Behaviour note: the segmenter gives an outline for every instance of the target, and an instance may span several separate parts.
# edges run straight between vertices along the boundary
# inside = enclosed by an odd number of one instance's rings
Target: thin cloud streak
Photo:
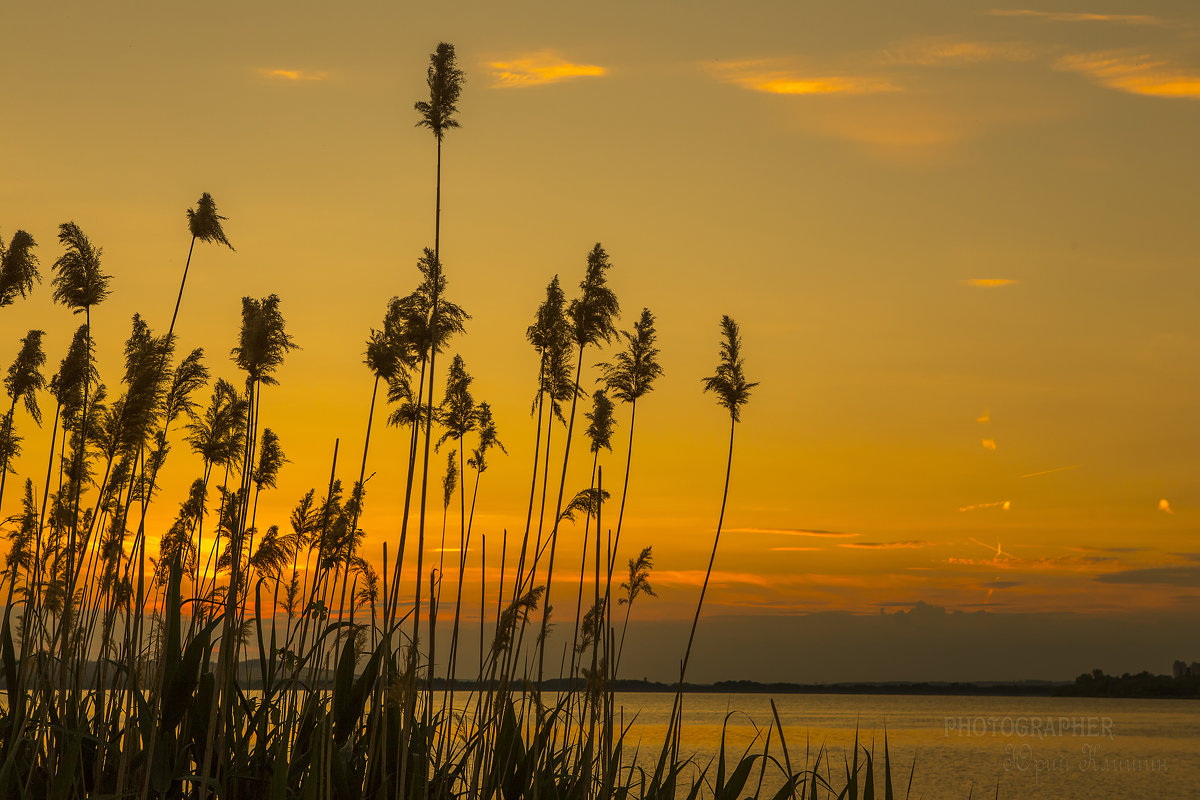
[[[885,64],[901,66],[947,66],[996,62],[1028,62],[1036,59],[1037,55],[1031,47],[1019,42],[943,41],[928,41],[916,43],[885,51],[881,59]]]
[[[869,76],[814,74],[810,71],[799,69],[782,60],[743,60],[713,65],[706,65],[711,74],[722,82],[759,92],[783,95],[860,95],[900,92],[904,89],[884,78]]]
[[[992,508],[999,508],[1005,511],[1011,510],[1011,500],[1005,500],[969,505],[958,508],[960,512],[966,512],[976,510],[980,510]]]
[[[726,529],[730,533],[738,533],[761,534],[797,536],[829,538],[848,538],[861,536],[855,533],[813,529],[771,528],[761,528],[745,527]]]
[[[1057,22],[1105,22],[1135,25],[1162,25],[1162,20],[1152,15],[1134,14],[1112,14],[1077,12],[1053,12],[1023,9],[996,9],[986,12],[989,16],[1002,17],[1025,17]]]
[[[656,570],[653,575],[655,584],[671,585],[699,586],[704,583],[706,572],[702,570]],[[741,584],[768,587],[776,583],[767,576],[753,573],[739,572],[729,572],[713,571],[709,579],[710,585],[718,585]]]
[[[492,75],[492,88],[521,88],[558,83],[588,77],[602,77],[608,74],[608,68],[599,65],[574,63],[550,52],[543,52],[504,61],[496,61],[487,63]]]
[[[1073,465],[1065,466],[1020,475],[1019,478],[1024,479],[1042,476],[1080,468],[1083,465],[1077,464]]]
[[[866,542],[844,543],[837,545],[842,548],[859,549],[884,550],[903,549],[921,549],[932,545],[932,542],[913,540],[906,541],[884,542]]]
[[[1200,588],[1200,567],[1183,566],[1179,567],[1158,567],[1124,570],[1096,576],[1095,580],[1103,583],[1120,584],[1158,585]]]
[[[309,82],[324,81],[328,79],[330,73],[323,71],[318,71],[283,69],[279,68],[275,69],[265,68],[259,71],[267,78],[292,82]]]
[[[966,279],[961,282],[965,285],[980,288],[996,288],[1006,286],[1014,285],[1019,282],[1013,279],[991,278],[976,278],[974,279]]]
[[[1084,75],[1103,87],[1137,95],[1177,99],[1200,99],[1200,71],[1189,70],[1163,59],[1147,55],[1108,51],[1064,56],[1055,62],[1055,69]]]

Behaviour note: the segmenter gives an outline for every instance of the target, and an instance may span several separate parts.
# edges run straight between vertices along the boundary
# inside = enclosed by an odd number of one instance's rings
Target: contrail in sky
[[[1019,477],[1023,479],[1028,478],[1041,476],[1054,473],[1076,469],[1081,467],[1083,465],[1077,464],[1075,465],[1066,466],[1020,475]]]

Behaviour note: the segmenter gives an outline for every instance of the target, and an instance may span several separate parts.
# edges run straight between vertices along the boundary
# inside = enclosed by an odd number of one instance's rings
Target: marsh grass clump
[[[443,42],[431,56],[418,124],[435,134],[438,158],[433,246],[417,258],[416,287],[388,302],[381,327],[368,332],[364,363],[371,380],[370,411],[355,479],[342,483],[336,441],[330,466],[293,464],[263,411],[262,392],[281,383],[283,364],[298,346],[288,332],[281,296],[246,297],[227,363],[210,364],[200,348],[177,358],[174,332],[196,241],[232,247],[208,192],[187,213],[191,245],[166,334],[156,334],[143,316],[134,315],[114,389],[102,383],[90,324],[92,310],[111,294],[99,249],[73,221],[60,225],[53,298],[83,316],[54,375],[46,381],[44,342],[60,347],[57,332],[29,331],[3,381],[8,404],[0,429],[0,504],[20,445],[18,408],[39,425],[46,390],[55,404],[46,471],[20,482],[19,510],[3,520],[8,546],[0,579],[6,599],[0,634],[0,797],[245,798],[609,798],[740,797],[772,771],[775,797],[872,797],[873,753],[857,746],[839,791],[823,753],[801,765],[789,754],[777,715],[754,752],[704,765],[679,755],[682,683],[708,583],[702,586],[670,724],[656,766],[645,770],[615,702],[614,689],[632,611],[654,597],[652,547],[621,553],[621,536],[631,471],[636,409],[662,375],[654,315],[646,308],[631,329],[618,333],[619,303],[606,278],[612,261],[599,243],[588,252],[577,296],[569,301],[555,276],[525,333],[538,355],[534,454],[525,531],[510,549],[506,530],[488,562],[488,536],[473,525],[483,475],[506,450],[490,406],[458,354],[440,371],[438,358],[471,317],[447,296],[447,271],[440,258],[441,158],[445,132],[456,127],[463,77],[452,46]],[[400,429],[404,506],[397,539],[382,542],[382,562],[366,550],[370,442],[381,383],[386,390],[387,423]],[[556,654],[547,655],[557,541],[575,535],[582,546],[572,640],[557,670],[566,692],[544,691]],[[736,423],[754,385],[744,378],[740,330],[725,316],[718,368],[703,384],[730,414],[731,435],[717,536],[723,521]],[[585,356],[614,343],[619,347],[598,365],[600,384],[584,414],[592,464],[588,486],[566,488]],[[26,296],[39,279],[32,237],[20,230],[0,253],[0,306]],[[447,444],[439,557],[424,574],[430,452]],[[601,458],[612,451],[618,416],[613,399],[629,406],[628,437],[615,533],[605,523],[610,499]],[[480,548],[479,661],[467,668],[460,657],[461,622],[475,611],[463,588],[475,536]],[[278,487],[282,470],[304,470],[313,481],[286,519],[259,519],[259,496]],[[566,428],[555,500],[549,517],[551,438],[556,424]],[[158,478],[166,468],[190,480],[182,497],[161,497]],[[439,631],[439,613],[453,591],[452,625]],[[166,504],[171,522],[160,530],[149,510]],[[416,558],[413,585],[401,585],[404,560]],[[457,504],[457,547],[447,516]],[[886,797],[893,797],[885,739]],[[614,580],[614,568],[625,559],[628,573]],[[619,632],[611,616],[624,606]]]

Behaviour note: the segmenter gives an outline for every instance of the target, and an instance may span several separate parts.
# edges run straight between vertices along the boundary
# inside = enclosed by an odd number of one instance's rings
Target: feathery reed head
[[[103,301],[110,293],[108,286],[110,276],[103,274],[100,268],[102,249],[94,246],[75,222],[71,221],[60,224],[58,238],[67,251],[53,264],[56,274],[53,280],[53,294],[54,300],[72,309],[75,313],[79,313]]]
[[[427,82],[429,90],[429,101],[416,101],[414,108],[421,115],[416,126],[429,128],[440,143],[446,129],[461,127],[453,115],[457,112],[457,105],[465,78],[463,71],[457,67],[454,45],[442,42],[430,56],[430,62],[427,72]]]
[[[577,512],[582,512],[587,516],[597,516],[602,503],[610,499],[610,493],[606,490],[593,487],[579,491],[563,510],[559,517],[559,521],[568,520],[575,523]]]
[[[260,437],[259,460],[252,474],[252,480],[260,487],[275,488],[278,473],[283,464],[289,462],[280,446],[277,434],[269,428],[264,428]]]
[[[620,313],[619,304],[615,294],[607,285],[605,272],[612,267],[608,255],[598,242],[587,256],[587,268],[584,280],[580,282],[581,296],[571,302],[567,312],[571,321],[573,337],[580,348],[603,341],[608,344],[616,332],[614,320]]]
[[[645,547],[636,559],[632,558],[628,561],[629,573],[628,581],[621,583],[621,589],[625,590],[625,596],[619,599],[618,604],[631,604],[639,594],[645,594],[652,597],[658,597],[649,582],[649,577],[653,566],[652,547]]]
[[[571,335],[566,316],[566,299],[559,283],[559,279],[556,274],[546,289],[546,297],[536,311],[534,323],[527,328],[526,335],[528,340],[539,353],[544,353],[555,347],[569,346]]]
[[[444,509],[448,508],[454,493],[457,488],[459,475],[458,462],[458,451],[454,449],[448,453],[446,474],[443,477],[443,505]]]
[[[208,368],[203,364],[203,349],[197,348],[187,355],[174,371],[165,404],[165,414],[167,423],[172,423],[181,413],[193,420],[196,416],[197,403],[192,400],[192,395],[207,383],[209,376]]]
[[[226,245],[231,250],[235,250],[226,237],[221,224],[227,218],[216,213],[216,205],[210,194],[205,191],[198,201],[195,209],[188,208],[187,213],[189,231],[194,238],[204,242],[213,242]]]
[[[23,402],[27,411],[37,424],[41,424],[41,414],[37,399],[37,393],[45,388],[46,382],[41,370],[46,360],[42,347],[43,330],[33,329],[21,341],[21,347],[4,380],[5,390],[14,406],[19,402]]]
[[[424,248],[422,256],[418,261],[418,268],[422,276],[421,282],[415,292],[402,303],[406,305],[406,335],[411,340],[417,358],[428,357],[430,344],[439,353],[452,336],[465,331],[465,321],[471,318],[460,306],[445,299],[447,282],[443,266],[438,258],[430,248]]]
[[[748,402],[751,389],[757,386],[757,382],[747,382],[744,375],[739,326],[726,314],[721,321],[723,340],[721,346],[718,366],[714,375],[703,379],[704,391],[713,391],[717,396],[718,403],[729,410],[733,422],[740,422],[740,408]]]
[[[437,442],[438,447],[450,438],[460,439],[475,428],[477,420],[475,410],[475,402],[469,388],[474,379],[465,371],[465,363],[460,355],[455,355],[447,376],[446,388],[437,418],[445,430]]]
[[[99,382],[99,376],[89,346],[89,337],[86,325],[80,325],[74,333],[72,341],[56,375],[51,379],[50,388],[58,403],[62,404],[64,416],[71,417],[78,412],[82,404],[85,383],[91,386]]]
[[[591,443],[590,448],[591,452],[596,453],[602,448],[612,451],[611,440],[615,429],[614,406],[604,390],[597,390],[593,395],[593,407],[591,411],[585,412],[585,417],[590,421],[586,433]]]
[[[603,371],[603,379],[609,391],[617,398],[625,402],[632,403],[651,390],[653,382],[662,374],[662,368],[658,362],[659,350],[655,347],[656,335],[653,315],[648,309],[644,309],[632,332],[622,330],[621,335],[627,340],[627,348],[615,355],[613,362],[597,364]]]
[[[471,456],[467,459],[467,464],[481,473],[487,469],[487,452],[493,447],[499,448],[501,452],[507,454],[506,448],[499,439],[490,404],[485,401],[478,403],[475,413],[475,425],[478,432],[479,441]]]
[[[223,379],[218,379],[214,386],[208,407],[185,427],[188,432],[186,440],[194,452],[201,456],[207,463],[237,470],[240,464],[239,457],[245,438],[245,419],[248,408],[248,398],[241,395],[234,385]]]
[[[32,236],[23,230],[17,230],[13,236],[7,248],[0,239],[0,307],[10,305],[19,294],[24,299],[31,291],[35,282],[40,282],[41,278],[38,268],[38,259],[32,250],[37,246]]]
[[[258,300],[248,297],[243,297],[242,322],[239,344],[231,349],[231,355],[240,368],[247,372],[250,380],[269,385],[278,384],[273,372],[282,364],[286,352],[299,348],[285,331],[285,322],[279,310],[279,295],[272,294],[265,298]]]

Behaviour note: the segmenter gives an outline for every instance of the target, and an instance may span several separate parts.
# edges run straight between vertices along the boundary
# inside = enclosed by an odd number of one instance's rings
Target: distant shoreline
[[[1155,699],[1200,699],[1200,679],[1191,677],[1177,678],[1144,672],[1136,675],[1110,676],[1097,672],[1080,676],[1074,681],[1026,680],[1022,681],[921,681],[800,683],[729,680],[703,684],[685,683],[682,690],[688,694],[840,695],[1063,697]],[[654,681],[622,679],[613,683],[612,690],[619,693],[675,693],[677,684]],[[543,682],[543,690],[551,692],[584,691],[583,680],[550,679]],[[247,688],[261,689],[256,662],[244,662],[239,671]],[[470,691],[478,686],[475,680],[458,679],[453,682],[454,691]],[[334,676],[330,673],[316,680],[314,688],[332,689]],[[434,678],[431,688],[442,692],[451,686],[444,678]],[[516,692],[523,688],[518,682],[511,687]],[[523,687],[531,690],[534,685],[530,682]],[[5,688],[1,678],[0,689]],[[429,685],[422,680],[421,687]]]

